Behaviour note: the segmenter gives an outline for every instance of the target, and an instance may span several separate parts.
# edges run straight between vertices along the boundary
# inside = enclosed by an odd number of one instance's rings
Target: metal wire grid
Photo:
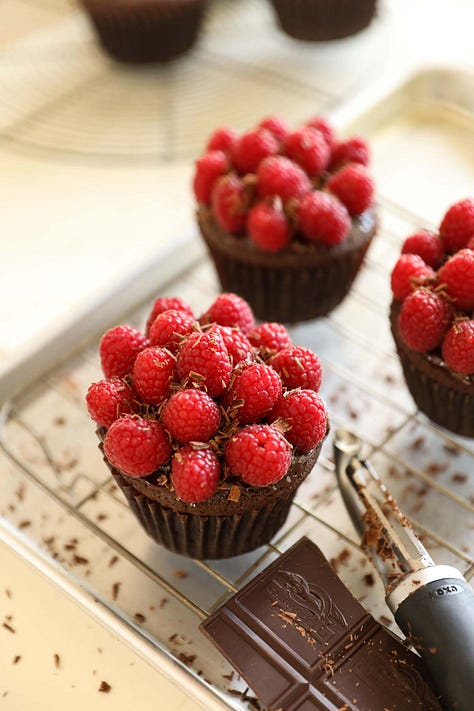
[[[194,650],[197,643],[197,623],[302,534],[310,535],[322,548],[356,596],[377,616],[395,629],[386,616],[381,586],[371,579],[370,567],[358,551],[357,539],[336,490],[330,443],[326,443],[315,471],[299,491],[287,522],[273,542],[259,551],[228,561],[190,561],[159,550],[138,529],[123,498],[100,461],[82,400],[88,384],[99,377],[96,342],[77,356],[4,408],[1,435],[2,448],[15,468],[8,499],[7,485],[0,512],[45,547],[78,577],[91,581],[94,565],[105,558],[104,548],[131,566],[177,603],[175,629],[191,636]],[[400,239],[421,222],[417,217],[393,205],[383,204],[384,235],[378,237],[351,295],[329,318],[290,329],[294,342],[311,347],[321,355],[325,375],[322,393],[330,410],[332,426],[348,425],[361,434],[366,443],[366,451],[437,561],[457,565],[469,580],[474,577],[474,497],[469,479],[474,457],[472,441],[449,435],[430,424],[413,406],[404,385],[387,327],[388,269],[399,249]],[[136,614],[126,601],[122,604],[109,575],[106,580],[93,580],[99,594],[132,624],[142,620],[137,629],[186,666],[198,678],[207,677],[216,693],[224,693],[229,684],[223,681],[225,666],[212,660],[222,672],[216,675],[205,660],[213,657],[209,647],[196,661],[169,643],[176,635],[163,639]],[[209,262],[203,259],[162,291],[189,299],[197,311],[204,308],[219,291]],[[84,535],[104,545],[89,558],[77,553],[80,537],[71,535],[71,522],[79,523]],[[46,536],[48,508],[54,505],[69,518],[50,537]],[[44,495],[41,504],[27,505],[22,487],[28,482]],[[122,321],[142,326],[149,303],[126,315]],[[178,621],[185,607],[195,620],[183,625]],[[244,702],[227,694],[225,702],[238,709]],[[117,521],[124,517],[130,522],[123,533]],[[62,559],[64,548],[74,551],[72,560]]]

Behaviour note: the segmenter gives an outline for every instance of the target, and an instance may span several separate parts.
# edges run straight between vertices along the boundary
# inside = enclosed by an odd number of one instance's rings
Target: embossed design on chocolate
[[[266,593],[274,605],[275,600],[283,611],[295,613],[298,624],[319,641],[324,642],[332,638],[340,629],[349,627],[346,619],[327,591],[317,585],[308,583],[306,579],[299,574],[283,570],[279,570],[270,584],[266,589]]]

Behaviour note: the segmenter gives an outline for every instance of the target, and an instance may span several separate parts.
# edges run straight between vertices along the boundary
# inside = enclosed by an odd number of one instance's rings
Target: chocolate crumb
[[[3,627],[13,634],[17,632],[16,631],[12,626],[11,627],[8,623],[4,622],[3,623]]]
[[[364,583],[368,586],[371,587],[375,585],[375,581],[374,577],[372,573],[368,573],[363,576]]]
[[[101,522],[107,519],[107,514],[103,513],[99,513],[97,516],[97,521],[100,522]]]
[[[31,526],[31,521],[29,520],[23,520],[18,524],[20,529],[23,529],[28,527]]]
[[[425,442],[425,437],[423,436],[419,436],[418,438],[413,441],[410,445],[410,448],[415,450],[417,451],[421,449],[423,449]]]
[[[449,454],[453,456],[459,455],[460,451],[460,446],[453,442],[445,442],[447,443],[443,444],[443,449]]]
[[[381,615],[379,618],[380,623],[386,626],[390,625],[392,622],[392,620],[386,616],[385,615]]]
[[[178,659],[182,662],[187,666],[191,666],[194,661],[195,660],[197,655],[196,654],[192,654],[188,655],[182,652],[178,654]]]
[[[21,655],[16,655],[14,658],[12,663],[15,665],[21,660]]]
[[[174,642],[177,638],[178,637],[178,633],[173,633],[168,639],[169,642]]]
[[[173,571],[173,574],[178,578],[179,578],[183,579],[188,577],[188,573],[186,571],[179,569],[177,569]]]
[[[455,472],[451,477],[453,482],[458,483],[464,483],[466,482],[468,478],[466,474],[459,472]]]
[[[112,589],[112,597],[114,601],[117,600],[120,589],[121,583],[119,582],[117,582],[113,584]]]
[[[110,560],[108,566],[111,567],[117,563],[119,559],[120,558],[116,555],[114,555]]]
[[[59,669],[60,667],[60,658],[59,654],[55,653],[53,659],[54,657],[54,665],[56,669]]]
[[[431,654],[435,654],[437,652],[437,648],[435,647],[431,647],[430,646],[429,651]]]
[[[167,598],[163,598],[160,600],[159,607],[160,609],[164,609],[162,608],[168,603],[168,599]]]
[[[146,621],[146,617],[142,613],[138,612],[134,614],[134,619],[139,623],[143,623]]]
[[[101,683],[98,689],[99,692],[108,693],[111,691],[112,686],[105,681],[101,681]]]
[[[12,598],[12,594],[10,589],[9,588],[5,588],[5,593],[6,597],[10,599]]]
[[[57,426],[62,426],[66,423],[66,419],[62,416],[58,416],[53,419],[53,424]]]
[[[234,671],[232,671],[228,674],[223,674],[222,677],[227,680],[230,681],[232,681],[234,677],[235,674]]]
[[[85,565],[89,563],[89,560],[86,558],[77,554],[74,554],[73,559],[74,564]]]

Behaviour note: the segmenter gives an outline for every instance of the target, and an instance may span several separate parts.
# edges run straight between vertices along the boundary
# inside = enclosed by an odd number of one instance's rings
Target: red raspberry
[[[321,386],[322,372],[321,365],[318,357],[311,350],[301,347],[293,346],[282,350],[270,359],[269,363],[281,376],[284,386],[290,390],[298,388],[309,389],[317,392]]]
[[[246,366],[237,374],[225,399],[226,403],[233,404],[240,403],[236,415],[238,421],[244,424],[249,424],[261,420],[266,413],[270,411],[282,394],[282,383],[279,374],[269,366],[261,364],[251,364]]]
[[[173,455],[171,463],[171,478],[177,497],[186,502],[195,503],[209,499],[216,493],[220,476],[220,464],[218,458],[210,448],[204,449],[195,449],[190,445],[186,445]]]
[[[206,146],[206,151],[211,151],[218,150],[228,154],[232,153],[235,144],[238,136],[237,132],[228,127],[222,127],[215,130],[210,137]]]
[[[444,216],[439,229],[441,239],[443,240],[446,251],[449,253],[455,252],[465,247],[474,233],[474,199],[465,199],[451,206]]]
[[[260,249],[270,252],[276,252],[281,250],[288,245],[291,239],[291,231],[289,223],[280,205],[275,202],[271,205],[264,202],[258,202],[249,211],[247,223],[247,230],[251,239]]]
[[[440,345],[445,334],[450,325],[453,314],[452,307],[443,296],[428,289],[422,287],[407,296],[403,303],[400,311],[398,323],[400,334],[405,343],[413,350],[420,352],[430,351]]]
[[[167,433],[158,421],[148,420],[134,416],[127,415],[113,422],[104,439],[104,451],[110,464],[126,474],[139,477],[150,475],[169,460],[171,452],[171,446]]]
[[[473,235],[468,242],[466,246],[466,248],[473,250],[474,250],[474,235]]]
[[[217,405],[205,392],[195,389],[181,390],[172,395],[162,411],[161,416],[162,423],[176,441],[180,443],[187,443],[192,441],[205,442],[217,433],[220,422],[220,412]]]
[[[108,428],[117,419],[125,414],[130,414],[136,411],[136,405],[132,391],[125,381],[116,378],[108,380],[104,380],[91,384],[86,395],[86,401],[89,414],[94,421],[100,426]]]
[[[345,206],[351,215],[360,215],[372,206],[374,201],[374,182],[365,166],[355,163],[345,166],[330,177],[326,184],[326,188],[338,198]]]
[[[335,143],[336,139],[335,132],[331,125],[324,117],[317,116],[306,122],[306,125],[321,132],[326,142],[330,149],[332,148]]]
[[[148,339],[137,330],[129,326],[116,326],[105,333],[101,340],[99,349],[102,368],[106,378],[110,378],[115,377],[122,378],[131,372],[135,360],[138,354],[149,345]]]
[[[244,360],[254,360],[255,356],[252,345],[247,337],[238,329],[219,325],[214,326],[222,336],[228,352],[231,362],[234,367]]]
[[[267,351],[277,352],[292,345],[291,339],[286,328],[282,324],[273,322],[263,322],[252,330],[249,335],[249,339],[253,346],[263,349]]]
[[[273,134],[277,141],[281,142],[285,139],[289,132],[289,128],[287,124],[284,120],[279,117],[275,116],[270,116],[263,119],[258,125],[259,128],[265,129]]]
[[[455,372],[465,375],[469,375],[474,374],[474,320],[464,319],[455,321],[447,333],[442,346],[442,355],[448,366]]]
[[[273,427],[266,425],[251,425],[244,428],[230,439],[225,450],[226,463],[233,475],[241,477],[244,482],[252,486],[266,486],[277,483],[286,475],[291,461],[291,447],[284,437]]]
[[[158,297],[153,304],[152,310],[146,324],[146,335],[148,335],[153,322],[160,313],[170,310],[175,310],[184,312],[192,317],[193,317],[193,311],[189,305],[179,297]]]
[[[301,201],[299,211],[300,228],[303,233],[310,241],[330,245],[340,244],[351,231],[351,219],[345,206],[331,195],[320,191],[313,191],[305,195]]]
[[[192,333],[180,347],[177,363],[177,372],[181,380],[189,378],[192,383],[204,389],[212,397],[216,397],[222,394],[226,388],[230,380],[232,368],[226,347],[221,334],[215,328],[203,333]]]
[[[159,404],[169,392],[174,373],[176,362],[174,357],[168,350],[153,346],[141,352],[137,357],[134,364],[132,377],[134,386],[139,396],[145,403],[154,404]]]
[[[439,281],[440,285],[445,284],[449,295],[453,298],[457,308],[467,311],[474,310],[474,252],[470,249],[463,249],[448,259],[438,272]]]
[[[212,206],[216,219],[220,226],[229,232],[234,233],[238,233],[243,231],[245,227],[248,208],[248,200],[246,191],[243,182],[235,175],[229,174],[218,179],[214,185],[212,193]]]
[[[289,134],[286,139],[284,145],[284,151],[287,156],[302,167],[310,178],[318,178],[327,166],[329,161],[330,151],[325,139],[321,133],[309,127],[304,127]]]
[[[413,254],[403,254],[398,260],[391,274],[391,287],[394,298],[398,301],[403,301],[412,291],[418,285],[434,278],[436,275],[433,269],[426,264],[420,256]]]
[[[299,166],[289,159],[283,156],[273,156],[266,159],[258,166],[257,173],[257,192],[260,197],[265,197],[278,196],[284,202],[292,198],[300,198],[311,190],[311,183],[309,178],[303,170]]]
[[[225,326],[239,328],[245,334],[251,331],[255,324],[255,320],[249,304],[242,298],[235,294],[231,293],[222,293],[216,299],[205,313],[201,316],[200,321],[202,324],[215,323]]]
[[[422,229],[406,238],[402,247],[402,254],[412,254],[419,255],[427,265],[435,269],[441,264],[444,258],[444,249],[443,244],[438,235],[428,230]]]
[[[196,162],[196,168],[193,183],[193,188],[196,199],[200,203],[210,204],[212,191],[214,185],[217,179],[225,174],[229,168],[229,164],[228,159],[225,153],[221,151],[211,151],[200,157]]]
[[[258,129],[247,132],[238,138],[232,153],[233,162],[240,174],[255,173],[259,164],[264,158],[277,153],[279,149],[279,145],[274,135],[267,130],[263,129]]]
[[[196,322],[192,316],[183,311],[169,310],[158,315],[152,325],[149,332],[149,337],[151,345],[166,348],[173,353],[176,353],[181,342],[183,336],[190,334],[196,328]]]
[[[312,390],[294,390],[283,395],[272,410],[269,421],[273,422],[277,419],[281,419],[291,427],[284,433],[287,440],[303,453],[310,451],[322,441],[326,433],[328,420],[324,404],[320,397]]]
[[[330,170],[333,171],[338,169],[346,163],[357,163],[368,166],[370,159],[370,153],[368,145],[365,139],[361,137],[356,136],[342,142],[336,142],[332,149],[330,161]]]

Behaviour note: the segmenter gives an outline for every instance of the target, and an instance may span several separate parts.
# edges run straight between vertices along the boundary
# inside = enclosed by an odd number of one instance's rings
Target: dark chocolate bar
[[[383,628],[357,601],[333,571],[319,549],[308,538],[302,538],[202,623],[201,629],[244,678],[258,698],[271,711],[312,711],[316,709],[331,709],[335,711],[410,711],[414,709],[434,711],[442,708],[428,685],[421,660]]]

